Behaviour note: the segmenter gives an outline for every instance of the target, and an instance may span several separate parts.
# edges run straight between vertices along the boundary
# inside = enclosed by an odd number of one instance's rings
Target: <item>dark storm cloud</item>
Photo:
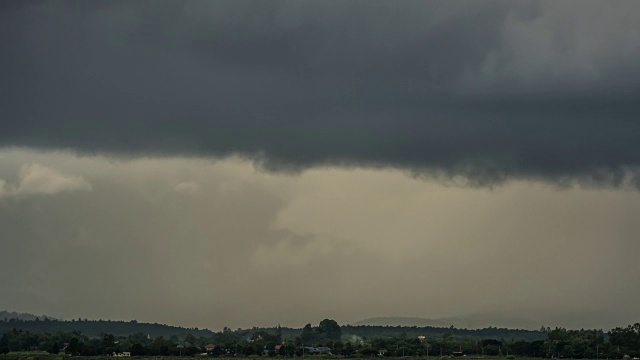
[[[394,2],[362,1],[104,2],[6,2],[0,9],[1,126],[0,145],[71,149],[89,153],[214,155],[238,154],[258,160],[268,167],[301,169],[317,165],[390,166],[447,178],[460,175],[474,183],[487,184],[515,177],[614,185],[637,182],[636,170],[640,163],[639,80],[640,61],[639,28],[628,16],[640,10],[638,2],[613,2],[446,1]]]

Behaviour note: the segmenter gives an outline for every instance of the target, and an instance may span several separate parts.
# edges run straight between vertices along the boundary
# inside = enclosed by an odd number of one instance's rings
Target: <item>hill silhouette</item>
[[[436,327],[447,327],[453,325],[442,319],[430,319],[418,317],[373,317],[353,323],[354,326],[406,326],[410,327],[414,326],[421,327],[429,326]]]
[[[155,323],[144,323],[133,320],[129,321],[93,320],[82,319],[67,321],[53,319],[36,317],[35,320],[24,320],[17,318],[0,318],[0,334],[4,333],[13,329],[17,329],[39,334],[45,333],[68,332],[79,332],[90,337],[96,337],[106,334],[112,334],[118,336],[125,336],[137,333],[142,333],[150,336],[154,338],[160,336],[167,337],[175,336],[182,338],[189,334],[199,337],[211,336],[215,333],[209,329],[187,328]]]
[[[11,312],[3,310],[0,310],[0,320],[4,320],[3,319],[7,320],[11,319],[22,320],[34,320],[37,318],[42,319],[46,318],[51,319],[57,319],[53,317],[45,315],[36,315],[29,313],[20,313],[13,311]]]

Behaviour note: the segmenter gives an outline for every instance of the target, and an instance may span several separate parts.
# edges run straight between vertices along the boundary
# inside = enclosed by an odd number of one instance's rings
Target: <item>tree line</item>
[[[454,330],[441,336],[417,336],[404,332],[393,336],[363,337],[347,333],[333,320],[325,319],[316,326],[309,324],[295,334],[286,335],[282,327],[231,330],[227,328],[209,335],[199,336],[189,333],[181,337],[175,335],[154,337],[141,332],[128,335],[117,335],[106,333],[96,336],[88,336],[78,331],[49,333],[35,333],[17,328],[6,332],[0,338],[0,353],[24,351],[45,351],[56,354],[62,352],[72,355],[92,356],[128,352],[133,356],[192,356],[204,353],[210,356],[234,356],[299,357],[309,353],[326,352],[338,356],[353,357],[447,356],[453,354],[462,354],[478,356],[504,356],[588,359],[607,359],[640,356],[640,323],[613,329],[607,332],[600,330],[569,330],[564,328],[542,329],[538,332],[544,334],[546,338],[532,341],[500,338],[479,339],[459,336]]]
[[[0,333],[4,333],[15,328],[33,333],[46,333],[69,332],[78,331],[90,337],[95,337],[105,333],[110,333],[116,335],[127,335],[139,332],[149,334],[153,337],[163,336],[168,337],[172,335],[183,337],[190,333],[199,336],[211,336],[214,332],[207,329],[187,328],[156,323],[145,323],[134,320],[128,321],[98,320],[91,320],[79,318],[65,321],[46,317],[36,317],[31,320],[26,320],[19,318],[4,317],[6,318],[0,318]]]
[[[151,335],[154,338],[160,336],[167,338],[174,336],[182,338],[188,334],[192,334],[199,337],[213,336],[214,332],[207,329],[187,328],[155,323],[147,323],[134,321],[90,320],[85,319],[61,320],[45,317],[36,317],[30,320],[11,318],[0,318],[0,335],[15,328],[34,333],[50,333],[78,331],[90,337],[94,337],[109,333],[120,336],[125,336],[139,332]],[[478,339],[499,338],[531,341],[545,339],[547,333],[539,331],[490,327],[482,329],[460,329],[452,327],[412,326],[342,325],[341,329],[342,333],[371,339],[378,338],[394,337],[403,334],[415,337],[423,335],[432,338],[438,338],[450,333],[457,337]],[[281,327],[280,330],[285,338],[300,336],[306,329]],[[270,327],[268,328],[255,328],[251,330],[264,330],[272,333],[276,328]],[[312,327],[308,323],[305,328]]]

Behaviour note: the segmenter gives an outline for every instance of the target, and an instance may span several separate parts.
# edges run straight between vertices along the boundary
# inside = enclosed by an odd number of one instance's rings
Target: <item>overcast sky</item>
[[[639,1],[329,1],[4,1],[0,6],[0,309],[41,313],[65,318],[86,317],[149,321],[210,328],[316,324],[326,317],[345,324],[373,316],[472,317],[487,319],[482,325],[596,327],[620,326],[640,321],[640,269],[636,266],[640,245],[640,10]]]

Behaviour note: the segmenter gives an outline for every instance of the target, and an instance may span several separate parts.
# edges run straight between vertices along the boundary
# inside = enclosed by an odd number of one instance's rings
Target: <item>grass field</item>
[[[239,360],[287,360],[285,359],[298,360],[307,359],[311,360],[334,359],[343,359],[343,357],[324,355],[307,355],[303,357],[286,358],[279,356],[272,358],[265,356],[260,357],[256,356],[244,357],[217,357],[217,358],[197,356],[192,357],[184,356],[180,357],[174,356],[149,356],[131,357],[127,359],[144,360],[179,360],[194,359]],[[106,356],[96,356],[88,357],[82,356],[56,355],[45,352],[12,352],[6,355],[0,355],[0,360],[94,360],[113,360],[117,358]],[[412,359],[430,360],[453,359],[447,356],[441,358],[438,356],[408,357],[400,357],[396,358],[392,357],[374,357],[369,359],[384,360],[382,359],[395,360],[403,359],[407,360]],[[460,359],[504,360],[508,359],[505,357],[490,357],[464,357]],[[524,360],[539,360],[544,358],[514,357],[509,356],[509,359]],[[367,359],[363,357],[354,357],[350,359]]]

